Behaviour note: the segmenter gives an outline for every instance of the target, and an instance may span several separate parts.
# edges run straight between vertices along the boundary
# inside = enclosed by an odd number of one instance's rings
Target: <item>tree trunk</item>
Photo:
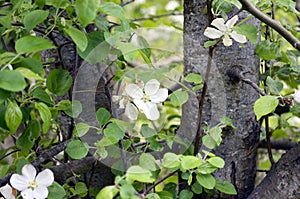
[[[205,100],[203,120],[211,127],[217,124],[223,116],[227,116],[231,118],[234,124],[238,129],[234,131],[230,129],[223,130],[223,140],[221,145],[213,152],[225,159],[226,164],[224,169],[221,169],[215,172],[215,176],[224,180],[230,181],[236,186],[238,193],[237,198],[245,198],[250,194],[254,187],[255,176],[256,172],[257,147],[259,139],[259,132],[260,128],[253,112],[253,104],[260,95],[251,87],[241,82],[233,84],[226,72],[237,65],[241,65],[236,69],[248,72],[245,77],[258,84],[259,70],[259,58],[253,54],[255,46],[248,41],[243,48],[237,42],[233,41],[233,45],[225,48],[221,42],[215,49],[212,58],[213,61],[208,84],[208,90]],[[185,74],[193,72],[199,73],[204,77],[206,72],[206,68],[208,56],[208,50],[202,47],[207,38],[203,34],[205,28],[209,25],[207,17],[204,11],[207,2],[203,0],[198,0],[192,1],[186,0],[184,3],[184,40]],[[197,99],[191,97],[183,107],[182,119],[179,131],[180,135],[189,139],[195,136],[197,126],[198,104]],[[212,198],[230,198],[223,194],[215,194]],[[258,26],[259,22],[253,19],[247,23]],[[245,12],[238,15],[242,19],[246,17]]]

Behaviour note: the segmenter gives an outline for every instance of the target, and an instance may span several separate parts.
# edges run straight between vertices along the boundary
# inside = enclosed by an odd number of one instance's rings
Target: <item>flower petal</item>
[[[298,103],[300,103],[300,89],[299,89],[295,92],[294,96],[294,100]]]
[[[146,102],[146,107],[147,107],[144,112],[144,113],[149,120],[156,120],[160,117],[160,113],[159,112],[156,104],[151,102]]]
[[[48,189],[44,186],[39,186],[33,190],[33,195],[35,199],[43,199],[47,198],[48,194]]]
[[[26,177],[28,177],[26,178],[30,181],[33,181],[35,179],[36,175],[36,173],[37,173],[35,168],[34,166],[30,164],[27,164],[23,166],[22,171],[22,175]]]
[[[246,36],[239,34],[235,31],[233,31],[230,35],[234,40],[240,43],[246,43],[247,41],[247,40]]]
[[[226,26],[229,28],[231,28],[235,25],[239,18],[238,19],[238,15],[235,15],[235,16],[231,18],[231,19],[226,22]]]
[[[7,183],[6,185],[0,188],[0,192],[5,198],[6,199],[15,199],[15,196],[13,194],[11,186],[10,187]]]
[[[130,84],[126,86],[125,91],[129,96],[135,99],[140,99],[144,96],[143,92],[141,88],[135,84]]]
[[[22,191],[28,188],[29,184],[29,181],[27,177],[22,175],[17,174],[13,174],[10,179],[10,184],[16,189],[20,191]]]
[[[232,39],[226,34],[225,33],[223,40],[224,47],[225,46],[231,46],[232,44]]]
[[[221,37],[225,34],[224,33],[214,28],[208,27],[207,27],[204,32],[204,35],[209,38],[212,39],[216,39]]]
[[[134,103],[138,108],[139,109],[141,110],[139,111],[145,112],[145,111],[147,108],[146,103],[142,100],[138,99],[134,99],[133,101]]]
[[[21,194],[23,198],[24,199],[34,199],[34,197],[33,190],[31,189],[26,189],[22,191]]]
[[[223,18],[218,18],[214,19],[211,23],[211,25],[219,29],[220,31],[225,32],[227,29],[227,25],[226,27],[225,22]]]
[[[131,103],[127,103],[125,109],[125,114],[128,118],[132,120],[136,120],[138,117],[139,112],[138,111],[136,107]]]
[[[51,185],[54,181],[54,177],[53,173],[50,169],[46,169],[44,170],[38,174],[36,178],[36,182],[38,187],[40,186],[44,186],[47,187]]]
[[[160,89],[155,93],[156,94],[150,96],[150,98],[151,102],[155,103],[159,103],[165,101],[167,99],[168,95],[168,89],[164,88]]]
[[[152,80],[149,80],[146,84],[144,88],[144,90],[146,94],[146,95],[150,95],[150,96],[155,94],[158,91],[160,84],[158,81],[159,80],[154,79],[150,79]]]

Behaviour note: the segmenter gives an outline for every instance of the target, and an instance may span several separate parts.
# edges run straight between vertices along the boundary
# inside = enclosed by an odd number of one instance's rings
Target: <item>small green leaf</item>
[[[182,190],[179,195],[179,199],[192,199],[193,195],[194,195],[193,192],[192,192],[188,190]]]
[[[220,121],[221,121],[221,123],[234,129],[235,130],[237,130],[237,126],[236,128],[233,123],[231,118],[225,116],[223,117],[222,117]]]
[[[48,106],[45,104],[41,102],[37,103],[35,103],[35,107],[39,112],[41,118],[43,122],[42,128],[44,133],[47,133],[50,127],[51,123],[51,119],[52,115],[50,111]]]
[[[198,84],[202,83],[202,76],[199,74],[194,73],[190,73],[185,77],[185,81],[193,83]]]
[[[86,184],[82,182],[77,182],[75,186],[75,194],[79,195],[79,196],[83,197],[87,195],[88,191]]]
[[[89,148],[88,144],[79,140],[71,140],[73,141],[69,142],[66,148],[66,152],[71,158],[76,159],[80,159],[84,158],[88,154]]]
[[[114,186],[107,186],[105,187],[97,194],[96,199],[113,199],[115,195],[116,196],[118,194],[119,190]]]
[[[219,157],[212,157],[208,159],[207,158],[207,162],[208,162],[212,165],[218,168],[223,168],[225,165],[225,163],[223,159]]]
[[[191,169],[193,169],[201,165],[202,163],[199,158],[198,158],[194,156],[183,156],[179,159],[181,159],[181,170],[185,171]]]
[[[137,181],[147,183],[151,183],[155,181],[154,177],[153,179],[152,176],[152,175],[150,171],[143,168],[139,166],[130,166],[126,173],[126,178],[131,181]]]
[[[257,42],[258,36],[258,32],[257,27],[254,26],[249,24],[241,24],[243,25],[235,26],[233,27],[233,31],[234,30],[238,33],[244,35],[248,38],[251,43],[255,44]]]
[[[161,197],[156,193],[151,193],[146,195],[146,199],[161,199]]]
[[[204,187],[205,188],[209,189],[213,189],[216,183],[216,182],[214,178],[211,174],[198,174],[197,173],[196,178],[200,185]]]
[[[62,96],[66,94],[70,88],[72,84],[72,78],[68,71],[61,69],[53,69],[49,74],[46,81],[46,85],[50,92],[51,92],[57,95],[58,96]]]
[[[266,80],[266,85],[268,86],[270,93],[276,95],[280,95],[280,93],[283,88],[283,83],[272,79],[269,75]]]
[[[255,102],[254,107],[254,112],[257,118],[258,121],[261,117],[273,112],[276,108],[277,107],[279,102],[277,98],[278,97],[272,96],[262,96]]]
[[[0,88],[4,89],[2,90],[12,91],[14,92],[21,91],[26,87],[26,83],[24,78],[19,72],[15,71],[7,70],[3,70],[5,71],[0,71]]]
[[[47,92],[41,87],[38,87],[32,91],[32,97],[41,101],[50,105],[53,105],[53,102],[51,98]]]
[[[106,3],[102,3],[99,9],[100,11],[104,13],[115,17],[119,19],[125,19],[124,15],[124,11],[122,7],[112,2],[104,2]]]
[[[187,102],[188,98],[188,93],[185,91],[176,90],[176,91],[171,94],[170,97],[171,103],[175,106],[180,106]]]
[[[165,154],[164,155],[162,163],[162,166],[169,169],[176,169],[180,167],[180,160],[178,155],[173,153],[168,152]]]
[[[153,136],[157,135],[157,132],[153,129],[149,127],[148,126],[147,124],[143,124],[141,128],[141,134],[144,136],[142,137],[149,138]]]
[[[67,0],[45,0],[45,4],[48,5],[54,6],[54,7],[58,9],[58,8],[62,8],[64,9],[69,6],[70,6],[71,3]]]
[[[280,56],[280,48],[278,43],[273,43],[268,40],[263,40],[265,41],[261,41],[256,47],[255,52],[261,59],[268,60],[274,59],[278,56]]]
[[[30,30],[31,30],[37,25],[40,23],[41,23],[48,17],[49,13],[49,11],[39,10],[34,10],[30,12],[28,12],[24,18],[24,21],[25,29]]]
[[[216,147],[217,145],[216,139],[215,141],[212,137],[213,136],[207,135],[206,135],[202,137],[202,141],[205,146],[210,149],[212,149]]]
[[[10,102],[7,107],[5,113],[5,121],[7,126],[12,134],[14,134],[16,132],[20,125],[22,121],[22,112],[18,105],[14,102]]]
[[[81,31],[71,26],[68,26],[70,27],[64,29],[66,33],[70,36],[80,51],[84,51],[87,48],[88,44],[88,40],[84,32]]]
[[[38,37],[32,36],[25,36],[16,41],[16,46],[15,46],[17,53],[31,53],[40,51],[48,49],[55,48],[55,47],[51,42],[46,39]]]
[[[130,199],[134,196],[135,192],[135,191],[134,187],[130,184],[128,183],[126,183],[122,185],[120,189],[120,195],[122,199],[124,198],[125,199],[127,198]]]
[[[77,100],[73,100],[71,104],[71,107],[68,109],[64,110],[65,113],[71,117],[76,118],[79,116],[82,111],[82,107],[81,102]]]
[[[41,80],[45,80],[37,74],[30,70],[30,69],[22,67],[18,67],[15,71],[17,71],[21,73],[23,77],[27,78],[28,79]]]
[[[51,186],[48,187],[49,194],[48,194],[47,198],[50,199],[61,199],[65,198],[64,196],[66,195],[66,191],[65,190],[61,185],[54,181]]]
[[[77,16],[78,16],[79,21],[82,25],[82,27],[85,27],[95,19],[97,14],[97,11],[100,5],[100,1],[96,0],[76,0],[75,3]]]
[[[104,130],[104,135],[107,137],[112,137],[118,139],[116,140],[120,140],[125,136],[125,132],[121,129],[119,127],[116,123],[111,123],[109,124],[108,124],[106,128]]]
[[[99,108],[96,113],[96,118],[100,126],[102,126],[106,124],[109,120],[111,116],[110,112],[104,108]]]
[[[193,187],[191,187],[193,192],[197,194],[201,194],[203,192],[203,188],[202,187],[197,180],[192,186]]]
[[[142,168],[152,171],[156,171],[158,169],[155,158],[149,153],[142,153],[139,159],[139,164]]]
[[[89,130],[90,126],[88,124],[80,122],[81,123],[77,123],[74,129],[74,133],[76,137],[77,136],[80,137],[86,134]]]
[[[204,48],[207,48],[216,44],[218,40],[209,40],[208,42],[207,40],[204,44]]]
[[[220,191],[227,194],[236,195],[237,193],[235,188],[234,185],[227,181],[223,182],[219,179],[216,179],[216,183],[215,188]]]

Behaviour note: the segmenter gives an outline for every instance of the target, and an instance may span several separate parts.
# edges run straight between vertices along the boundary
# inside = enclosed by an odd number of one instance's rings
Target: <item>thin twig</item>
[[[20,149],[16,149],[8,153],[1,157],[0,156],[0,161],[10,155],[19,151],[20,151]]]
[[[163,178],[159,180],[148,188],[148,189],[145,190],[143,194],[144,195],[148,193],[155,187],[159,184],[163,182],[168,178],[172,176],[178,172],[179,171],[176,171],[172,172],[167,175]]]
[[[154,21],[155,19],[164,17],[173,16],[179,16],[184,14],[181,13],[169,13],[165,14],[157,15],[150,17],[146,17],[134,19],[130,20],[133,21],[141,21],[150,20]]]
[[[266,138],[267,148],[269,159],[271,163],[271,165],[274,165],[275,163],[272,153],[271,144],[270,137],[271,139],[271,133],[269,127],[269,119],[268,119],[269,117],[268,116],[264,116],[265,124]]]

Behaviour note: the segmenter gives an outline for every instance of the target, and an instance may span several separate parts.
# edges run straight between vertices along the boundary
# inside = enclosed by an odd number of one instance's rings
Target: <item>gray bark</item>
[[[229,47],[225,47],[220,43],[214,51],[212,68],[208,84],[208,91],[204,107],[204,119],[210,127],[216,125],[222,117],[226,115],[232,119],[238,130],[234,131],[230,129],[223,130],[223,140],[221,145],[214,152],[225,160],[226,164],[224,169],[219,170],[215,174],[216,177],[230,181],[236,186],[238,193],[237,198],[245,198],[250,194],[254,187],[256,168],[257,147],[259,139],[259,125],[256,120],[253,111],[253,104],[259,96],[257,92],[251,87],[241,82],[237,83],[231,82],[226,72],[235,65],[241,65],[240,70],[247,71],[246,77],[257,83],[259,74],[259,58],[253,54],[255,46],[248,41],[243,49],[237,42],[233,41],[233,45]],[[204,30],[208,25],[207,15],[203,13],[207,2],[203,0],[187,1],[184,2],[184,46],[185,68],[185,74],[193,72],[205,76],[208,54],[208,50],[202,47],[207,38],[203,34]],[[183,106],[182,119],[179,131],[179,136],[186,137],[191,140],[196,133],[198,108],[198,103],[196,99],[191,97],[187,103]],[[227,198],[230,196],[222,195],[214,195],[213,198]],[[258,26],[259,22],[255,20],[250,20],[250,24]],[[240,19],[247,17],[245,13],[239,14]]]
[[[264,179],[255,189],[250,195],[247,199],[259,199],[268,198],[279,199],[283,198],[288,199],[295,199],[300,198],[300,152],[299,154],[300,149],[300,145],[296,146],[283,155],[281,159],[273,166]]]

